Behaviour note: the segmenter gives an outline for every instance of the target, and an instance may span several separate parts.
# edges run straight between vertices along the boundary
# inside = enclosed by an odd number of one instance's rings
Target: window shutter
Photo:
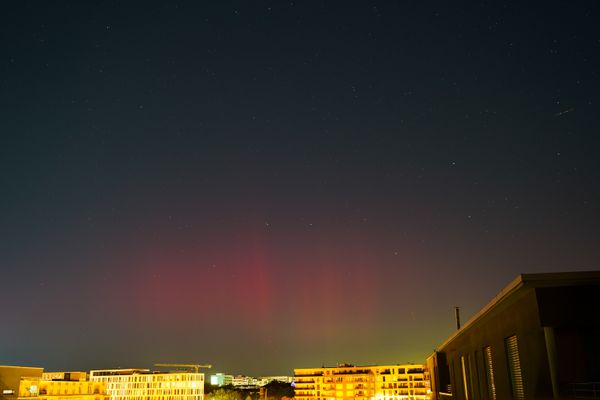
[[[492,359],[491,347],[489,346],[484,348],[484,357],[485,361],[484,362],[486,371],[487,383],[489,399],[492,400],[496,400],[496,391],[494,377],[494,372],[493,368]]]
[[[505,339],[506,350],[510,377],[513,397],[516,400],[523,400],[525,399],[521,368],[518,348],[517,337],[515,335]]]

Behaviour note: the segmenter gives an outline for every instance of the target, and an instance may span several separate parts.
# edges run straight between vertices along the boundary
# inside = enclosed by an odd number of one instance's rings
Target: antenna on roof
[[[460,330],[461,326],[460,317],[460,307],[456,306],[454,308],[455,312],[456,328],[458,330]]]

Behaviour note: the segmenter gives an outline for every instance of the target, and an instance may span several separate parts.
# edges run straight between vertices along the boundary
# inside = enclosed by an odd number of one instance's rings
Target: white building
[[[210,384],[213,386],[223,386],[232,385],[233,383],[233,377],[234,376],[221,373],[215,373],[217,374],[210,375]]]
[[[145,369],[113,369],[109,370],[94,370],[90,372],[89,380],[93,382],[106,382],[106,393],[111,400],[204,400],[204,374],[195,372],[155,372]]]

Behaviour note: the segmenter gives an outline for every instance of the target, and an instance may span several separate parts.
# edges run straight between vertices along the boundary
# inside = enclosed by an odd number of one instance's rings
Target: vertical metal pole
[[[554,331],[553,327],[544,327],[544,334],[547,352],[548,364],[549,368],[552,387],[553,397],[555,400],[559,399],[558,379],[557,372],[557,359],[555,337]]]
[[[459,330],[460,330],[461,326],[460,319],[460,307],[456,306],[454,307],[455,311],[456,329]]]

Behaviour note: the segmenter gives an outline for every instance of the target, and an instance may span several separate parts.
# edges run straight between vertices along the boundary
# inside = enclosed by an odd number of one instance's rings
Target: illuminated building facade
[[[402,399],[415,400],[428,399],[429,387],[428,375],[423,365],[408,364],[398,365],[355,366],[346,364],[342,364],[336,367],[294,369],[295,399],[300,400],[398,400]]]
[[[0,384],[2,392],[2,400],[24,400],[29,399],[34,400],[108,400],[104,383],[86,381],[86,372],[60,372],[44,373],[42,368],[4,366],[0,366]]]
[[[48,380],[37,378],[23,378],[20,383],[19,391],[18,395],[19,399],[25,399],[34,398],[38,400],[108,400],[106,393],[106,385],[101,382],[92,382],[84,380],[78,380],[60,379]]]
[[[255,387],[257,386],[257,382],[256,378],[251,377],[242,375],[237,375],[232,378],[232,382],[231,384],[235,387]]]
[[[0,400],[12,400],[18,398],[22,379],[33,378],[41,379],[43,372],[43,368],[35,367],[11,366],[0,366]]]
[[[223,386],[232,385],[233,383],[233,375],[229,375],[221,373],[215,373],[217,374],[210,375],[210,384],[213,386]]]
[[[95,370],[90,372],[90,381],[106,383],[106,391],[111,400],[204,400],[204,374],[195,372],[154,372],[144,369],[114,369],[112,370]]]

